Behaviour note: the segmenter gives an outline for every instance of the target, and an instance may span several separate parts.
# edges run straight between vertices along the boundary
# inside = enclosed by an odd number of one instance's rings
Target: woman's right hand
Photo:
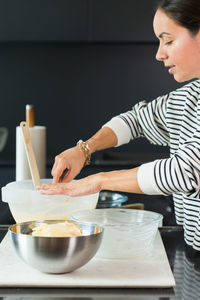
[[[74,147],[66,150],[55,157],[55,160],[51,173],[53,177],[53,183],[64,182],[69,182],[79,174],[84,165],[85,161],[85,156],[81,148],[77,146]]]
[[[66,150],[55,157],[55,162],[52,169],[53,183],[64,182],[69,182],[79,174],[85,163],[86,158],[83,150],[78,146],[74,147]],[[117,144],[117,137],[113,130],[107,127],[103,127],[93,136],[89,139],[87,141],[90,150],[90,154],[94,153],[94,152],[112,147]]]

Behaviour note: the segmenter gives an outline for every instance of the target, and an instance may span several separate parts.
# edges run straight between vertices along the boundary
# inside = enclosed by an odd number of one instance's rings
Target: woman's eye
[[[169,41],[165,43],[165,45],[169,45],[172,44],[172,41]]]

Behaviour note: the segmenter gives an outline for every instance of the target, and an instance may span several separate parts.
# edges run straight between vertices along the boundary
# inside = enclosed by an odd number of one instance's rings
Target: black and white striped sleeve
[[[183,192],[187,197],[200,198],[200,131],[196,131],[192,138],[185,142],[173,156],[167,159],[156,160],[156,161],[150,163],[144,164],[139,168],[138,175],[138,182],[141,189],[144,193],[149,194],[159,194],[170,195],[168,194]]]
[[[165,146],[169,145],[169,134],[167,130],[166,121],[166,103],[169,95],[164,95],[166,96],[159,97],[151,102],[142,101],[135,105],[132,110],[121,114],[113,118],[103,126],[110,127],[114,131],[118,138],[118,142],[117,146],[127,143],[131,140],[138,137],[146,137],[150,143],[157,145],[161,145]]]

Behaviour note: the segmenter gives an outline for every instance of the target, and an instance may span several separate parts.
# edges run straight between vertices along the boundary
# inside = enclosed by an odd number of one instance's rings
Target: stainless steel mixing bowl
[[[35,221],[20,223],[10,226],[9,230],[9,234],[14,248],[19,257],[25,262],[34,268],[46,273],[64,273],[71,272],[79,268],[88,262],[96,253],[101,243],[103,231],[102,227],[95,224],[90,224],[71,221],[76,224],[82,229],[82,236],[66,237],[44,237],[32,236],[31,233],[33,228],[42,224],[54,224],[60,222],[64,222],[64,220],[49,220],[47,221]]]

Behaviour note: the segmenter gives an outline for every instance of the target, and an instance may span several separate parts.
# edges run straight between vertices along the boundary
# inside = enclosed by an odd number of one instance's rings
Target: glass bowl
[[[94,222],[100,226],[104,227],[104,234],[102,243],[100,248],[96,256],[103,258],[115,259],[116,258],[123,259],[132,258],[138,255],[142,255],[150,252],[153,246],[158,227],[163,218],[163,215],[153,212],[144,210],[128,209],[124,209],[106,208],[108,209],[85,210],[73,213],[70,218],[75,221],[82,222],[89,222],[94,223]]]
[[[118,193],[106,191],[101,191],[103,192],[100,192],[98,201],[97,206],[97,208],[104,208],[119,207],[124,204],[124,203],[128,201],[128,197],[125,195]]]

